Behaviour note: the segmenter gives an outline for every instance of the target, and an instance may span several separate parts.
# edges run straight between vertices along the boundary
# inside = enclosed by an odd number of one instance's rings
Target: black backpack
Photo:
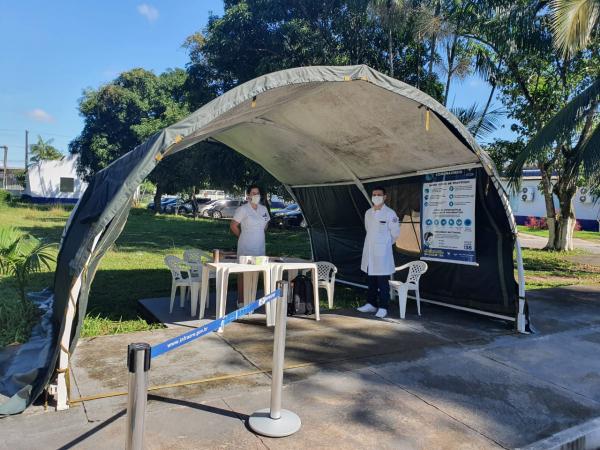
[[[288,316],[303,314],[309,315],[314,313],[314,301],[312,281],[307,277],[299,274],[292,282],[292,298],[288,300]]]

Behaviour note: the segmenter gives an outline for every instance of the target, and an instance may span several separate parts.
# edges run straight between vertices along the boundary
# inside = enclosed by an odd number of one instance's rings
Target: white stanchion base
[[[258,434],[269,437],[284,437],[295,433],[301,428],[301,421],[298,415],[290,411],[286,410],[281,410],[281,417],[278,419],[272,419],[270,416],[270,408],[266,408],[255,412],[249,417],[248,422],[249,427]]]

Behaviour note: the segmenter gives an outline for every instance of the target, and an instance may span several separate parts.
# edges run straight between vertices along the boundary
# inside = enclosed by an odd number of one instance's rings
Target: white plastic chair
[[[316,262],[317,267],[318,279],[318,287],[326,290],[328,298],[328,303],[329,309],[333,308],[334,290],[335,282],[335,278],[337,271],[337,269],[335,265],[329,262],[321,261]]]
[[[405,318],[406,307],[408,292],[410,290],[414,290],[417,304],[418,315],[420,316],[420,304],[419,281],[420,276],[427,271],[428,265],[422,261],[414,261],[396,268],[396,271],[404,270],[408,268],[409,270],[407,278],[405,282],[394,280],[389,281],[390,288],[392,295],[391,294],[392,299],[394,294],[398,295],[400,314],[401,319]]]
[[[192,303],[192,307],[194,310],[194,302],[198,302],[198,294],[200,290],[201,280],[197,277],[193,277],[191,274],[192,271],[190,266],[177,256],[167,255],[164,260],[170,271],[172,276],[172,283],[169,312],[172,313],[177,288],[180,288],[180,307],[183,307],[185,302],[187,290],[188,286],[190,289],[190,298]]]
[[[201,278],[202,274],[202,269],[205,264],[213,261],[213,257],[209,252],[197,249],[188,249],[184,251],[183,258],[186,263],[190,266],[191,270],[191,276],[194,277]],[[209,279],[213,279],[216,277],[216,273],[212,270],[209,274]],[[209,305],[209,298],[207,297],[205,306],[208,307]]]

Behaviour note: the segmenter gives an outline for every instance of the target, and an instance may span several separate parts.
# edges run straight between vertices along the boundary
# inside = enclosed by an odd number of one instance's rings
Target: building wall
[[[75,203],[83,193],[87,187],[87,183],[78,177],[76,170],[77,157],[70,155],[61,160],[47,161],[42,161],[29,167],[26,188],[23,196],[29,197],[32,201],[42,203],[52,203],[56,202]],[[73,180],[72,192],[61,191],[61,178]],[[67,183],[63,183],[63,188]]]
[[[502,180],[502,184],[509,195],[511,207],[517,223],[521,225],[524,224],[528,217],[545,218],[546,214],[544,198],[542,193],[538,188],[540,181],[540,177],[525,177],[522,181],[521,190],[516,193],[512,192],[508,186],[508,180]],[[598,231],[600,216],[600,201],[593,198],[589,202],[591,195],[583,188],[579,188],[573,200],[576,219],[580,222],[582,229],[592,231]],[[558,210],[558,199],[554,195],[554,204]],[[522,196],[527,196],[527,200],[523,200]],[[527,189],[527,193],[523,192],[524,187]],[[586,201],[582,201],[584,196]]]

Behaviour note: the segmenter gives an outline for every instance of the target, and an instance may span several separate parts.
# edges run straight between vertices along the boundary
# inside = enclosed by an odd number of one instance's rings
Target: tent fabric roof
[[[204,106],[182,121],[169,128],[184,138],[168,149],[168,155],[209,137],[222,142],[259,163],[279,180],[288,185],[345,182],[395,176],[471,163],[482,163],[488,173],[496,173],[489,159],[461,123],[439,103],[421,91],[395,79],[386,76],[364,65],[341,67],[314,66],[291,69],[264,75],[237,87]]]

